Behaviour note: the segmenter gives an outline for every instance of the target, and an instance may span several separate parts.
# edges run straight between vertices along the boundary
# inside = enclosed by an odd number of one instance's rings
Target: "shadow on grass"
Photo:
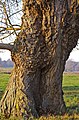
[[[78,114],[79,114],[79,106],[77,105],[74,106],[74,105],[67,107],[67,114],[71,115],[75,113]]]
[[[63,90],[66,90],[64,91],[69,90],[79,90],[79,86],[63,86]]]

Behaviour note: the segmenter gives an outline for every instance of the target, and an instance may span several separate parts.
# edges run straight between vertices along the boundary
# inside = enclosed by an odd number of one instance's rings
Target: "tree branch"
[[[14,27],[15,28],[13,29],[13,27],[5,27],[0,26],[0,29],[8,30],[14,30],[15,29],[16,30],[14,31],[21,30],[21,27]]]
[[[13,45],[8,44],[0,43],[0,49],[5,49],[11,51],[12,51],[13,47]]]

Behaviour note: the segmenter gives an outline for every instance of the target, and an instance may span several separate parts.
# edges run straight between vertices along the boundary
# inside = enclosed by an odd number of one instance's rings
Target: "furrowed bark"
[[[0,104],[1,112],[2,113],[6,116],[14,115],[15,116],[21,116],[26,117],[27,120],[30,116],[38,117],[45,114],[45,115],[52,114],[61,114],[65,112],[65,104],[63,99],[62,82],[63,72],[65,67],[65,63],[68,58],[70,53],[77,43],[79,34],[79,4],[77,0],[71,1],[64,0],[60,1],[61,0],[55,0],[52,2],[51,0],[47,1],[37,0],[36,1],[30,0],[23,0],[23,14],[24,12],[22,19],[22,29],[14,43],[15,48],[16,48],[12,53],[12,59],[15,63],[15,67],[12,74],[11,81],[10,81],[3,97]]]

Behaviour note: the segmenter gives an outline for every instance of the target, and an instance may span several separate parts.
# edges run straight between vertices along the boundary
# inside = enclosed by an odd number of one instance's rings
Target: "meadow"
[[[63,79],[63,86],[64,96],[64,100],[66,104],[68,114],[79,114],[79,73],[66,73],[68,74],[64,74]]]
[[[45,116],[40,117],[39,120],[79,120],[79,74],[77,73],[64,73],[63,78],[63,84],[62,88],[63,86],[64,95],[64,99],[67,109],[66,115],[65,113],[62,117],[61,115],[57,116],[50,115],[47,117],[43,117]],[[6,88],[7,84],[9,80],[10,74],[8,74],[5,69],[1,72],[0,70],[0,100]],[[10,120],[23,120],[25,119],[14,118],[10,118]],[[3,117],[4,118],[0,118],[2,120],[8,120],[6,119]],[[31,120],[37,120],[39,119],[34,119],[34,118]],[[8,72],[10,73],[10,71]]]

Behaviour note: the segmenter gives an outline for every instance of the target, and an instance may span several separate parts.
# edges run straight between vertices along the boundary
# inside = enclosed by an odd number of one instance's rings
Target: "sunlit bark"
[[[26,116],[24,117],[28,118],[31,116],[39,117],[40,116],[46,114],[46,115],[51,114],[57,114],[64,113],[65,111],[65,104],[63,99],[62,82],[62,78],[66,60],[68,59],[70,53],[77,43],[79,34],[79,25],[78,27],[79,19],[79,8],[78,4],[76,0],[72,1],[58,0],[51,1],[51,0],[47,1],[37,0],[36,1],[32,0],[28,1],[29,0],[23,0],[23,14],[24,12],[22,19],[22,29],[15,41],[14,46],[14,48],[12,52],[12,60],[14,61],[15,65],[14,72],[13,70],[12,76],[4,95],[1,101],[1,112],[7,116],[13,115],[20,116]]]

